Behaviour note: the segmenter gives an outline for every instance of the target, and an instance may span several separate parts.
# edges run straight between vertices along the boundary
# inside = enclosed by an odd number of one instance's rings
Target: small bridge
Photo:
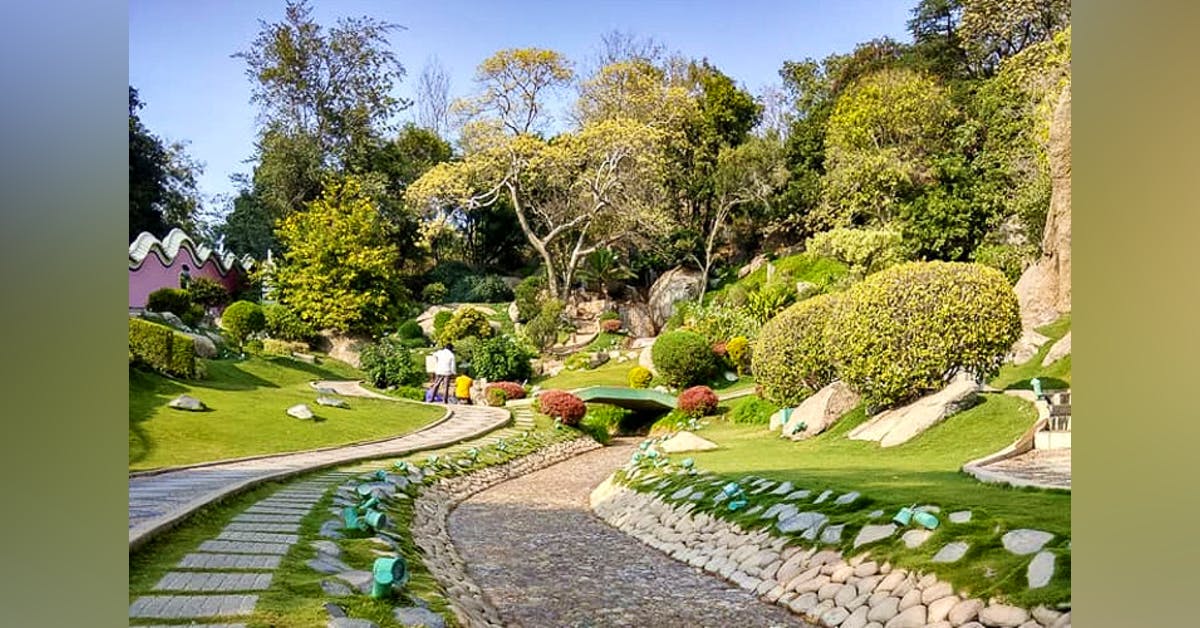
[[[676,398],[669,394],[653,389],[635,389],[626,387],[610,386],[593,386],[572,391],[575,395],[585,402],[603,403],[636,411],[668,411],[676,408]]]

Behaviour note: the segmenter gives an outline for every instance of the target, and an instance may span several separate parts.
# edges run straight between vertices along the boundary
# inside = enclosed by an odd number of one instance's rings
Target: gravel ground
[[[757,600],[753,594],[662,554],[602,522],[587,508],[590,491],[628,459],[637,441],[616,439],[612,445],[488,489],[460,504],[449,517],[449,532],[470,573],[509,625],[533,627],[653,626],[724,627],[811,626],[785,610]]]

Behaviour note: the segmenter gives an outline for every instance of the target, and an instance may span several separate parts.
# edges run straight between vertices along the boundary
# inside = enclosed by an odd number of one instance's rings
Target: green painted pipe
[[[367,509],[364,516],[367,525],[376,530],[381,529],[386,526],[387,522],[386,516],[383,512],[373,509]]]
[[[405,585],[410,577],[405,560],[401,557],[383,557],[377,558],[373,566],[373,578],[372,597],[378,599],[386,597],[396,588]]]
[[[928,529],[934,529],[938,527],[939,523],[938,518],[931,513],[920,511],[913,512],[912,518],[920,525]]]
[[[379,498],[373,495],[367,500],[361,503],[357,508],[360,512],[368,510],[379,504]]]
[[[900,525],[905,526],[911,522],[915,511],[910,507],[904,507],[893,517],[892,521]]]
[[[727,509],[732,512],[740,509],[746,506],[748,502],[744,499],[739,498],[731,501],[727,505]]]
[[[352,506],[348,506],[343,509],[343,518],[344,528],[348,530],[362,530],[361,523],[359,519],[357,509]]]

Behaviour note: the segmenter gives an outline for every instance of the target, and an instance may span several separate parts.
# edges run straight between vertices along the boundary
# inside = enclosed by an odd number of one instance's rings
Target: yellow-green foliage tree
[[[402,257],[393,240],[389,239],[386,226],[373,200],[358,177],[348,175],[342,178],[328,179],[321,195],[303,210],[291,214],[278,225],[278,237],[287,250],[275,276],[282,302],[294,309],[302,319],[321,329],[330,329],[341,332],[370,331],[397,322],[397,309],[408,297],[400,281]]]

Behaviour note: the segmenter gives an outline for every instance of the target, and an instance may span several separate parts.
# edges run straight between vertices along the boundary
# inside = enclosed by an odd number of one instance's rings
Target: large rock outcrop
[[[330,357],[348,363],[356,368],[360,368],[360,353],[371,341],[369,337],[343,335],[329,330],[324,330],[318,337],[315,349],[324,352]]]
[[[1042,257],[1023,273],[1015,288],[1020,304],[1023,328],[1034,328],[1054,321],[1061,315],[1071,311],[1071,93],[1068,85],[1060,96],[1052,118],[1048,151],[1052,190],[1052,196],[1042,243]]]
[[[948,386],[939,392],[922,398],[906,406],[882,412],[854,429],[848,435],[849,439],[878,441],[883,448],[904,443],[973,403],[980,386],[971,376],[961,375]]]
[[[639,302],[630,302],[619,306],[618,311],[623,327],[629,331],[630,335],[636,338],[644,338],[656,336],[657,328],[654,323],[647,305]]]
[[[651,287],[648,298],[648,307],[651,319],[656,329],[661,329],[674,310],[674,306],[677,302],[698,297],[703,283],[705,279],[703,273],[681,267],[677,267],[663,274]]]
[[[806,399],[789,413],[786,418],[780,417],[778,424],[782,431],[781,435],[796,440],[806,439],[822,433],[860,403],[861,397],[842,381],[834,381]],[[773,416],[771,420],[772,430],[776,427],[777,419]]]

